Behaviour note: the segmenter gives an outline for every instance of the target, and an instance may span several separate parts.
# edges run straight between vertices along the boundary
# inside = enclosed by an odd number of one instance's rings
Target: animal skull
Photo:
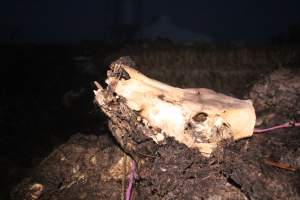
[[[209,156],[222,140],[229,139],[237,140],[243,138],[251,136],[253,132],[256,118],[254,109],[251,100],[241,100],[203,88],[183,89],[171,86],[149,78],[129,66],[122,64],[111,65],[112,69],[108,74],[106,82],[116,95],[126,99],[126,105],[132,110],[138,112],[142,122],[147,126],[153,128],[154,134],[149,136],[158,143],[168,137],[172,137],[191,148],[196,148],[205,156]],[[100,106],[103,104],[103,89],[98,85],[99,90],[95,91],[96,100]],[[121,76],[111,75],[112,73],[121,70]]]

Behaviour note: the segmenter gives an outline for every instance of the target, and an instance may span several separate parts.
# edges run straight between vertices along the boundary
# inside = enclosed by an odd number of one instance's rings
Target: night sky
[[[185,29],[201,33],[213,38],[218,41],[258,41],[266,39],[276,34],[286,32],[289,26],[300,22],[300,1],[298,0],[230,0],[212,0],[208,1],[192,0],[188,1],[176,0],[170,1],[154,0],[148,1],[144,0],[140,5],[140,22],[144,24],[148,23],[153,17],[161,15],[168,15],[174,24]],[[104,39],[108,36],[107,29],[113,25],[117,13],[116,4],[123,1],[111,0],[94,0],[84,1],[74,0],[70,1],[56,0],[29,0],[25,1],[11,0],[4,3],[0,6],[1,26],[0,40],[8,40],[13,36],[17,40],[44,41],[72,41]],[[123,2],[130,2],[130,0],[124,0]]]

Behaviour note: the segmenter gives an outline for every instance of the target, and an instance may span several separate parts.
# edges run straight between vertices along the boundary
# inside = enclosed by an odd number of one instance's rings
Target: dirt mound
[[[73,199],[120,199],[122,185],[119,177],[110,175],[109,177],[106,176],[114,165],[118,164],[119,161],[124,155],[123,151],[115,145],[112,138],[108,136],[85,136],[80,134],[76,134],[66,143],[55,150],[32,171],[31,175],[25,179],[12,191],[11,195],[12,199],[34,199],[36,191],[34,189],[35,185],[40,184],[43,188],[39,195],[36,199]]]
[[[273,72],[253,85],[247,97],[253,100],[253,103],[258,117],[257,121],[257,125],[270,126],[280,123],[284,123],[288,120],[294,120],[299,121],[300,117],[300,70],[294,69],[294,70],[282,68]]]

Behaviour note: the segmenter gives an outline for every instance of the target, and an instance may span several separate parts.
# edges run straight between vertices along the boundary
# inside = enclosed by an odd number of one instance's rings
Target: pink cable
[[[130,173],[128,186],[125,197],[126,200],[130,200],[132,192],[133,185],[136,177],[137,176],[136,173],[136,164],[134,160],[132,160],[131,168],[131,172]]]
[[[287,123],[280,125],[274,126],[269,128],[263,129],[254,129],[254,132],[255,134],[260,133],[268,132],[278,129],[293,127],[300,127],[300,122],[287,122]]]
[[[129,175],[129,180],[128,187],[126,191],[125,198],[126,200],[130,200],[132,194],[132,190],[135,179],[137,175],[136,174],[136,164],[134,160],[132,160],[130,176]],[[269,132],[278,129],[293,127],[300,127],[300,122],[287,122],[287,123],[280,125],[279,125],[264,129],[254,129],[254,133],[256,134],[260,133]]]

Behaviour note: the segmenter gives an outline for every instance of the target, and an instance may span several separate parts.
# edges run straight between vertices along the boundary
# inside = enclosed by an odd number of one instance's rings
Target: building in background
[[[149,23],[140,27],[137,34],[137,38],[144,39],[152,40],[161,39],[166,39],[170,40],[174,42],[190,42],[211,43],[213,40],[209,37],[203,34],[190,31],[179,27],[172,23],[172,21],[169,16],[165,15],[161,15],[161,16],[156,17]]]

